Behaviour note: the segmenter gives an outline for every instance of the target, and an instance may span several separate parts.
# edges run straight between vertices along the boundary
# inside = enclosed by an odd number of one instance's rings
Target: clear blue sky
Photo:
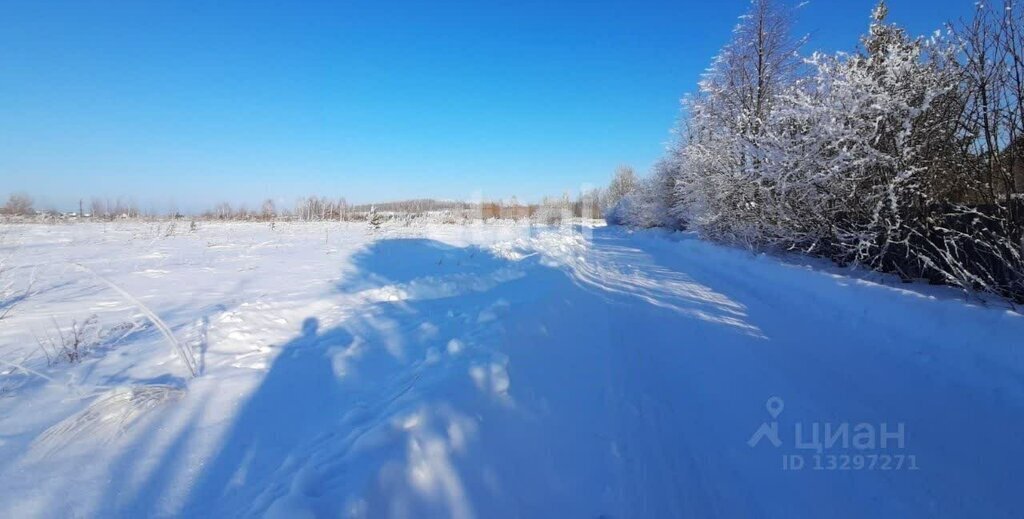
[[[79,196],[132,197],[144,208],[192,210],[222,200],[253,205],[266,196],[289,202],[304,193],[346,197],[354,202],[417,197],[466,198],[476,195],[530,199],[607,182],[616,164],[628,163],[645,172],[661,153],[677,116],[680,96],[690,90],[747,5],[747,1],[590,0],[442,1],[229,2],[0,0],[0,195],[25,190],[37,199],[37,207],[76,208]],[[800,31],[812,34],[812,49],[853,49],[875,0],[814,1],[801,9]],[[931,32],[946,20],[970,14],[972,0],[890,0],[891,18],[916,33]]]

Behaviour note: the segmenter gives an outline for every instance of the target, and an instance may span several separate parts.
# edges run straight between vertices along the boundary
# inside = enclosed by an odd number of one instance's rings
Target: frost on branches
[[[726,45],[700,80],[698,92],[684,99],[685,115],[680,140],[650,178],[637,181],[635,189],[608,211],[609,222],[638,226],[677,226],[681,220],[711,239],[762,249],[798,250],[901,275],[905,279],[923,278],[1022,299],[1024,295],[1024,181],[1016,181],[1024,169],[1024,128],[1021,118],[1024,83],[1023,9],[1008,4],[995,10],[980,4],[974,21],[927,38],[913,38],[888,20],[885,3],[877,5],[858,52],[798,58],[801,39],[790,37],[793,11],[771,0],[754,0]]]
[[[681,228],[682,224],[673,211],[675,182],[675,164],[666,158],[656,165],[651,176],[635,181],[621,197],[607,209],[605,215],[608,222],[614,224],[645,228],[658,227]]]

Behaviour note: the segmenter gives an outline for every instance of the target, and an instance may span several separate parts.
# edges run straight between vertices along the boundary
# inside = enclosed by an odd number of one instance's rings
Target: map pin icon
[[[766,407],[773,420],[777,418],[784,408],[784,402],[780,397],[774,396],[769,398],[766,402]]]

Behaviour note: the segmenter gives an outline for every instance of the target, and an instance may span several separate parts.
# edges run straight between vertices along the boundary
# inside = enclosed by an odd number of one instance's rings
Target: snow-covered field
[[[372,233],[365,224],[202,224],[193,232],[185,225],[115,223],[1,227],[0,257],[8,258],[0,287],[13,283],[0,333],[0,517],[282,516],[353,517],[818,517],[873,516],[1020,517],[1024,512],[1024,317],[1005,308],[973,304],[949,290],[874,281],[713,245],[689,235],[590,227],[551,229],[509,225],[390,227]],[[167,324],[167,338],[146,312]]]

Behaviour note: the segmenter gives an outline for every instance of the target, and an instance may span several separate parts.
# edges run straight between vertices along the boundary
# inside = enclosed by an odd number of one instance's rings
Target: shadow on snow
[[[577,442],[579,434],[614,437],[622,433],[624,385],[643,382],[622,379],[615,366],[642,357],[639,348],[680,348],[680,338],[658,333],[636,333],[635,326],[657,326],[681,312],[694,319],[704,335],[738,341],[754,327],[743,322],[743,308],[687,279],[637,277],[636,271],[602,271],[581,260],[552,261],[536,256],[511,261],[479,247],[455,247],[427,239],[384,239],[355,254],[353,274],[337,283],[338,296],[353,301],[353,313],[334,328],[323,329],[317,316],[306,317],[296,337],[280,347],[266,375],[238,409],[214,451],[191,480],[184,507],[174,512],[194,516],[282,514],[469,517],[519,510],[592,509],[595,516],[609,511],[585,500],[608,487],[627,483],[608,479],[631,471],[606,452],[594,452],[592,442]],[[111,481],[102,508],[139,516],[167,512],[164,501],[193,435],[208,433],[195,429],[204,406],[200,404],[140,486],[126,492],[128,482]],[[594,374],[566,384],[567,369]],[[140,448],[150,433],[141,431],[130,453]],[[616,318],[623,311],[633,316],[622,321]]]

